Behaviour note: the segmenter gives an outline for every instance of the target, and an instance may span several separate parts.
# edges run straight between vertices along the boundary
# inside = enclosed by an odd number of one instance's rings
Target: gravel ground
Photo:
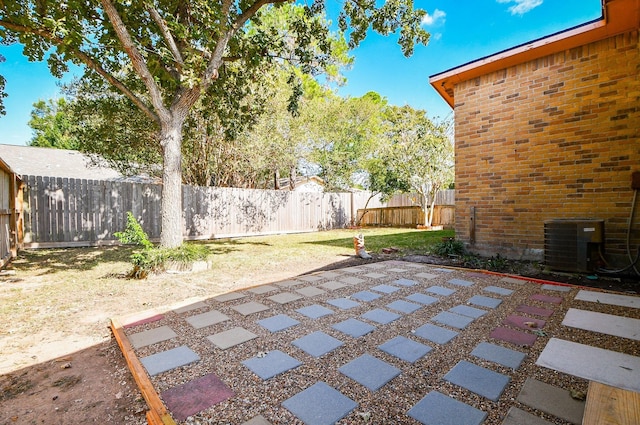
[[[519,392],[528,376],[561,388],[587,393],[586,380],[536,366],[535,362],[550,338],[554,337],[639,356],[640,344],[634,341],[561,326],[566,311],[570,306],[605,313],[640,318],[640,309],[626,309],[609,305],[572,301],[579,289],[575,286],[568,292],[542,291],[539,284],[527,282],[522,284],[504,281],[502,277],[458,269],[449,274],[433,271],[437,267],[398,261],[390,261],[336,270],[340,276],[322,278],[312,283],[304,282],[292,288],[278,288],[283,292],[321,284],[348,276],[360,277],[366,281],[310,298],[306,297],[285,305],[279,305],[265,299],[277,292],[260,295],[244,290],[244,299],[222,303],[212,299],[205,300],[207,307],[180,314],[168,311],[162,320],[125,329],[128,335],[167,324],[178,334],[177,338],[137,349],[135,354],[140,358],[186,344],[202,358],[199,362],[151,377],[157,393],[213,372],[235,392],[235,396],[181,422],[187,424],[241,424],[260,414],[272,424],[303,424],[282,406],[282,402],[319,381],[323,381],[358,403],[358,407],[338,423],[343,424],[418,424],[405,414],[430,391],[436,390],[488,413],[485,424],[500,424],[510,408],[515,406],[555,424],[568,424],[568,422],[532,409],[516,401]],[[357,339],[334,330],[331,325],[350,318],[356,318],[365,312],[418,292],[425,293],[426,288],[435,285],[456,289],[455,293],[430,306],[426,306],[387,325],[376,324],[377,330]],[[416,337],[412,332],[440,312],[467,302],[474,294],[504,299],[499,307],[473,322],[448,344],[440,345]],[[547,321],[544,332],[532,347],[521,347],[489,338],[490,331],[501,325],[506,315],[517,314],[516,309],[520,303],[557,310]],[[496,403],[441,379],[461,360],[465,360],[494,371],[510,376],[511,380]],[[366,352],[401,369],[402,373],[377,391],[372,392],[339,372],[338,368]],[[239,362],[276,348],[303,362],[302,366],[264,381]],[[418,286],[406,287],[349,310],[342,310],[324,303],[330,299],[345,297],[380,284],[390,284],[399,277],[418,281]],[[519,369],[513,370],[478,358],[470,354],[477,344],[486,341],[526,353],[526,357]],[[380,351],[377,347],[398,334],[433,347],[431,352],[413,364],[404,361]],[[291,341],[319,330],[345,342],[343,346],[319,358],[313,357],[291,345]],[[205,337],[239,325],[259,336],[255,339],[225,350],[216,349]],[[232,322],[225,322],[200,329],[193,329],[183,318],[216,309],[232,318]],[[256,321],[282,313],[289,314],[301,323],[284,331],[272,333],[258,325]],[[335,314],[312,320],[298,314],[294,310],[312,304],[318,304],[333,308]],[[260,302],[269,306],[269,310],[243,317],[230,307],[249,301]],[[559,306],[530,301],[529,296],[540,293],[563,297],[565,301]],[[483,291],[489,284],[516,291],[510,296],[501,296]],[[475,281],[473,287],[457,287],[446,282],[453,278]],[[439,274],[434,280],[415,277],[420,272]],[[372,272],[385,273],[386,277],[375,279],[363,276]],[[392,271],[402,267],[406,272]]]

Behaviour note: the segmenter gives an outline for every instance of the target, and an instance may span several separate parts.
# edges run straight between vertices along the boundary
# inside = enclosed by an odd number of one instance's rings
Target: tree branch
[[[158,26],[166,42],[176,61],[180,66],[181,69],[184,65],[184,62],[181,53],[178,48],[172,35],[170,30],[167,25],[164,19],[162,18],[157,10],[149,4],[147,7],[147,9],[151,16]]]
[[[72,51],[75,57],[83,63],[90,69],[94,71],[101,76],[120,91],[128,98],[146,115],[154,121],[159,123],[158,116],[134,93],[122,82],[106,70],[92,57],[78,48],[66,44],[66,48]],[[56,46],[60,46],[64,45],[64,39],[59,37],[47,30],[25,26],[2,20],[0,20],[0,25],[8,29],[13,31],[33,34],[44,38]]]

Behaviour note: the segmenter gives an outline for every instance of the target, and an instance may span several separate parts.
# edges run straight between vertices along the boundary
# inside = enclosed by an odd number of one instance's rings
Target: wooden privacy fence
[[[402,206],[402,207],[368,208],[365,215],[363,209],[358,209],[358,217],[362,226],[382,226],[405,227],[414,227],[425,224],[425,215],[421,208],[417,206]],[[433,226],[453,227],[454,223],[454,206],[448,205],[436,205],[434,208]]]
[[[25,227],[25,247],[63,247],[96,245],[115,243],[114,232],[122,231],[126,224],[126,213],[131,210],[151,239],[159,239],[161,228],[161,185],[132,182],[85,180],[66,178],[23,176],[27,187],[24,225]],[[302,193],[285,191],[183,186],[182,190],[183,206],[183,234],[186,239],[208,239],[224,237],[312,231],[343,227],[349,224],[356,209],[353,202],[358,202],[362,195],[346,193]]]
[[[21,226],[22,214],[21,216],[22,204],[22,184],[20,179],[4,162],[0,160],[0,269],[4,266],[13,258],[17,256],[18,248],[21,248],[22,239]]]

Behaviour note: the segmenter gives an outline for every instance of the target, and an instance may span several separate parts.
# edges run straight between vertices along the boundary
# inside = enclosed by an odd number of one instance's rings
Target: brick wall
[[[455,88],[456,180],[456,235],[469,244],[472,231],[470,210],[475,207],[475,243],[469,247],[474,251],[491,255],[498,253],[511,258],[542,259],[544,244],[544,220],[556,218],[603,218],[605,223],[607,257],[617,263],[624,263],[627,224],[632,202],[631,173],[640,169],[640,45],[637,31],[545,57],[457,84]],[[640,205],[636,205],[635,227],[631,235],[633,252],[640,243]]]

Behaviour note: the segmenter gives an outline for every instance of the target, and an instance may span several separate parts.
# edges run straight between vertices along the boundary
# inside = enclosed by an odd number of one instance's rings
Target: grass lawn
[[[392,247],[400,249],[399,255],[427,253],[430,246],[446,237],[453,237],[453,231],[427,231],[411,229],[383,228],[369,228],[360,230],[338,230],[299,234],[266,236],[202,242],[212,248],[212,269],[198,273],[153,275],[144,280],[131,280],[121,277],[132,268],[128,258],[134,250],[130,247],[51,249],[23,251],[10,267],[16,274],[0,277],[0,323],[6,324],[0,330],[0,373],[43,360],[43,356],[58,357],[60,350],[76,350],[109,338],[108,324],[110,318],[154,308],[161,308],[189,298],[206,298],[235,289],[276,281],[354,261],[353,237],[358,233],[364,233],[367,251],[377,254],[383,248]]]

